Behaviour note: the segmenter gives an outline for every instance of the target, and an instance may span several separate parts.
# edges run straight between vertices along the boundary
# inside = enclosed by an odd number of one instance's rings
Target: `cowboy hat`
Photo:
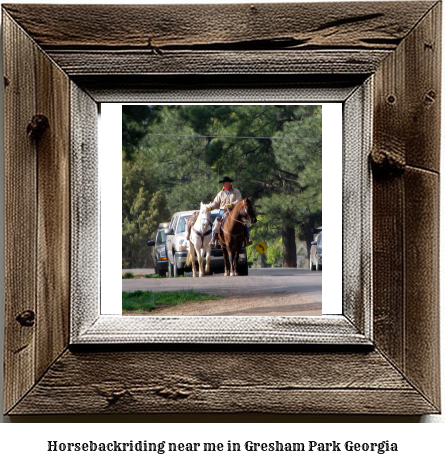
[[[229,182],[233,182],[233,180],[227,176],[225,176],[222,178],[223,179],[218,182],[220,183]]]

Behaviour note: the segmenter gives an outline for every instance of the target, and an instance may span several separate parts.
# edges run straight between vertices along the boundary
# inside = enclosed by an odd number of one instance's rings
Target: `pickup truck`
[[[170,222],[169,228],[164,231],[167,237],[166,244],[166,250],[168,261],[168,266],[169,276],[178,276],[183,275],[185,271],[191,271],[191,266],[185,267],[188,250],[184,244],[186,240],[185,223],[186,218],[191,216],[195,211],[183,211],[174,214]],[[224,273],[224,259],[222,251],[219,245],[216,249],[211,249],[210,273]],[[244,246],[240,250],[238,266],[238,273],[241,275],[248,275],[248,267],[246,250]],[[212,221],[217,217],[219,210],[211,211]]]

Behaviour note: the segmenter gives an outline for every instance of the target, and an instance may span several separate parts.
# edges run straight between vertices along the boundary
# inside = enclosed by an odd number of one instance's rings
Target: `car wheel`
[[[160,270],[159,272],[159,276],[164,277],[166,276],[167,272],[166,270]]]
[[[177,263],[177,261],[175,257],[174,258],[173,271],[173,275],[174,277],[183,276],[184,274],[184,269],[178,268]]]
[[[248,274],[248,264],[246,263],[242,265],[238,265],[237,268],[238,275],[245,276],[249,275]]]
[[[158,274],[158,270],[156,266],[154,266],[154,274],[157,275]]]

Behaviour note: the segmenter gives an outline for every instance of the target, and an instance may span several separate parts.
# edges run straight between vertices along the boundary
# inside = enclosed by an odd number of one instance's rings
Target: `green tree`
[[[130,132],[129,140],[137,140],[137,150],[124,144],[124,151],[129,150],[139,167],[151,176],[156,189],[163,195],[170,211],[197,209],[200,202],[210,202],[221,187],[217,180],[224,175],[231,176],[244,196],[251,195],[263,219],[262,227],[255,227],[275,246],[282,242],[283,252],[283,266],[296,266],[295,232],[311,241],[314,221],[321,221],[321,107],[309,105],[172,105],[166,106],[150,107],[141,114],[127,113],[126,127]],[[135,200],[136,204],[146,204],[146,194],[155,191],[148,189],[136,194],[145,200]],[[134,128],[138,131],[133,138],[131,132]],[[145,209],[144,214],[149,217],[149,210]],[[133,215],[138,211],[134,206]],[[137,238],[132,229],[132,237]]]
[[[146,134],[146,129],[148,125],[157,120],[157,112],[159,107],[146,105],[122,105],[122,142],[124,158],[127,161],[133,160],[139,148],[141,141]]]
[[[321,216],[321,107],[309,105],[239,105],[220,107],[216,106],[190,107],[184,110],[193,128],[207,135],[207,142],[204,153],[205,160],[216,170],[235,177],[238,186],[244,195],[251,194],[261,205],[261,211],[268,226],[268,237],[275,242],[279,236],[283,245],[283,267],[296,267],[296,230],[299,226],[310,242],[314,220]]]
[[[158,189],[153,173],[148,170],[144,164],[139,161],[135,162],[129,162],[123,161],[122,198],[122,268],[146,268],[152,266],[150,252],[146,242],[154,235],[159,223],[165,221],[170,218],[166,198]]]
[[[279,138],[275,139],[273,143],[277,166],[273,184],[274,188],[270,196],[261,203],[266,210],[269,221],[278,216],[280,220],[283,243],[283,266],[296,267],[296,227],[299,227],[305,238],[309,250],[315,220],[321,221],[322,197],[322,142],[321,135],[322,123],[321,106],[301,106],[294,112],[295,119],[285,124]]]
[[[216,193],[215,189],[218,184],[217,175],[207,163],[204,154],[207,142],[206,138],[201,136],[194,131],[187,119],[181,112],[182,106],[161,106],[158,111],[158,119],[147,127],[147,132],[140,150],[141,162],[151,169],[156,177],[159,190],[164,193],[168,201],[170,211],[193,210],[198,209],[201,201],[207,203],[213,200]]]

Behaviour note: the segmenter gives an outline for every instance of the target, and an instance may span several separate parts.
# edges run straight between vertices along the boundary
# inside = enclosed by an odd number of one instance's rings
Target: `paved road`
[[[123,291],[146,290],[171,290],[192,289],[204,292],[215,292],[225,295],[245,295],[246,293],[261,292],[298,292],[302,293],[313,292],[321,293],[322,287],[322,272],[314,272],[304,269],[266,268],[249,269],[249,276],[226,277],[222,274],[217,274],[200,278],[192,278],[190,273],[185,277],[156,279],[148,278],[126,279],[122,281]],[[153,274],[155,270],[145,269],[138,269],[134,270],[123,270],[123,272],[129,271],[137,275]]]
[[[228,277],[218,274],[201,278],[184,277],[155,279],[140,277],[122,280],[122,291],[145,290],[160,291],[192,289],[197,291],[215,295],[221,295],[225,297],[224,304],[209,303],[189,304],[166,311],[170,315],[189,315],[194,314],[229,315],[292,315],[315,316],[321,315],[322,301],[322,272],[313,272],[303,269],[270,268],[260,269],[249,269],[249,276]],[[136,275],[152,274],[153,270],[145,269],[139,270],[123,270],[123,272],[131,271]],[[227,313],[228,301],[231,311]]]

